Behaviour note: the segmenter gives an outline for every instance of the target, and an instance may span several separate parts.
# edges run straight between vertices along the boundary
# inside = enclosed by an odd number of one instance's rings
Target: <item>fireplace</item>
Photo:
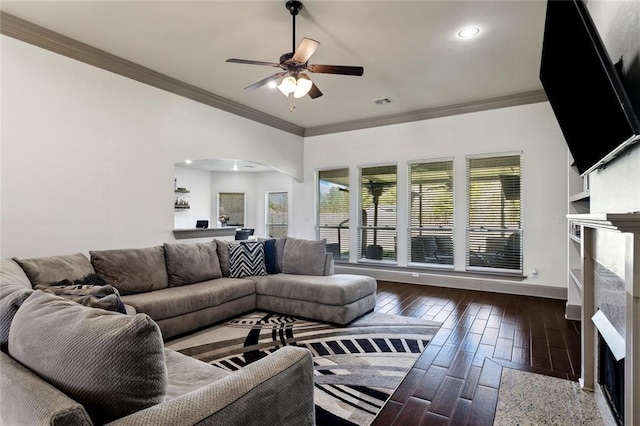
[[[598,383],[601,385],[603,393],[608,404],[611,409],[612,414],[618,425],[624,425],[624,402],[625,376],[624,359],[617,360],[607,343],[601,334],[598,333],[599,342]]]

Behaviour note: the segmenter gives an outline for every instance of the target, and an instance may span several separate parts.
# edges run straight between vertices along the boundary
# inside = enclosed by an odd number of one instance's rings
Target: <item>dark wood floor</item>
[[[580,323],[564,319],[565,301],[550,299],[378,281],[377,304],[375,310],[379,312],[426,319],[442,322],[442,326],[373,423],[377,426],[402,425],[491,425],[494,419],[502,368],[508,367],[577,381],[580,370]]]

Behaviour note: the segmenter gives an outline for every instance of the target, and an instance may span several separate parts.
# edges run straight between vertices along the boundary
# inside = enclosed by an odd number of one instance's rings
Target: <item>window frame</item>
[[[431,159],[411,160],[407,161],[407,266],[414,267],[444,269],[452,270],[455,266],[455,203],[455,157],[444,157]],[[434,164],[436,163],[448,163],[449,167],[443,171],[449,174],[450,186],[450,203],[445,206],[451,211],[447,218],[449,223],[445,225],[439,225],[433,224],[425,226],[412,226],[414,193],[413,188],[413,166],[419,164]],[[446,241],[442,240],[438,237],[446,237]],[[438,241],[444,241],[439,245]],[[416,260],[419,258],[425,261]]]
[[[473,272],[486,272],[521,276],[523,272],[524,247],[523,242],[524,227],[523,220],[523,187],[522,183],[523,169],[523,151],[518,151],[466,156],[466,201],[467,207],[465,245],[465,270]],[[505,205],[501,204],[501,216],[502,226],[493,226],[487,220],[487,225],[471,226],[473,203],[471,199],[472,195],[471,180],[471,162],[475,160],[506,158],[504,157],[519,157],[517,187],[519,204],[517,226],[505,224]],[[499,173],[497,177],[500,182],[502,199],[507,200],[505,186]],[[517,268],[504,267],[510,263],[517,264]],[[478,239],[484,233],[484,246]],[[510,182],[515,188],[515,180]],[[513,192],[508,192],[512,198]],[[485,190],[483,194],[489,192]]]
[[[265,194],[265,236],[268,238],[276,238],[283,237],[288,235],[289,212],[289,192],[282,190],[280,191],[267,191]],[[270,209],[271,196],[275,194],[284,194],[286,198],[286,211],[283,216],[284,223],[277,223],[270,221],[271,217],[271,207]],[[283,236],[273,237],[270,232],[271,227],[282,228],[286,229]]]
[[[350,259],[351,247],[351,228],[350,224],[351,214],[351,201],[352,197],[350,185],[351,173],[349,166],[340,166],[325,168],[315,170],[316,221],[315,225],[316,239],[325,239],[327,242],[327,251],[333,254],[334,262],[339,263],[348,263]],[[346,179],[346,185],[343,184],[331,183],[337,187],[346,186],[348,196],[345,205],[347,210],[345,219],[338,223],[338,225],[323,225],[321,222],[321,205],[322,201],[321,186],[321,174],[325,172],[333,172],[337,172],[346,171],[346,176],[338,176]],[[337,243],[333,238],[333,230],[337,230]]]

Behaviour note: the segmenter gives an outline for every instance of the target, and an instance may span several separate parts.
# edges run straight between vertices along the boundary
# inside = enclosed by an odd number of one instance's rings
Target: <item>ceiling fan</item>
[[[313,99],[320,97],[322,93],[304,72],[347,75],[356,76],[362,76],[364,69],[360,66],[321,65],[308,63],[309,59],[321,44],[317,41],[304,37],[297,49],[295,48],[296,38],[295,33],[296,25],[296,17],[303,6],[300,1],[290,0],[284,5],[293,17],[293,33],[292,52],[281,55],[278,63],[230,58],[225,62],[245,64],[268,66],[283,70],[244,88],[247,90],[254,90],[266,84],[274,82],[282,77],[282,80],[278,86],[279,90],[291,99],[291,112],[295,107],[294,98],[300,98],[308,94]]]

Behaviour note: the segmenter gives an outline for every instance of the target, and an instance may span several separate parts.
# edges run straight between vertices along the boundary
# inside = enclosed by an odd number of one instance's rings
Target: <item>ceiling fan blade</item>
[[[292,60],[299,63],[306,63],[313,54],[317,50],[320,45],[320,43],[312,39],[307,38],[303,38],[302,42],[301,42],[293,56]]]
[[[226,62],[233,63],[247,64],[256,65],[262,65],[266,66],[279,67],[279,64],[276,63],[259,61],[249,60],[231,58],[226,60]]]
[[[314,83],[313,83],[311,88],[308,93],[308,95],[311,97],[309,98],[315,99],[323,95],[323,94]]]
[[[336,74],[356,76],[362,76],[364,71],[363,67],[359,66],[349,66],[327,65],[321,65],[316,64],[312,65],[308,65],[307,70],[314,73],[319,73]]]
[[[270,82],[278,79],[286,74],[286,72],[281,72],[273,75],[257,82],[249,86],[245,87],[245,90],[254,90]]]

